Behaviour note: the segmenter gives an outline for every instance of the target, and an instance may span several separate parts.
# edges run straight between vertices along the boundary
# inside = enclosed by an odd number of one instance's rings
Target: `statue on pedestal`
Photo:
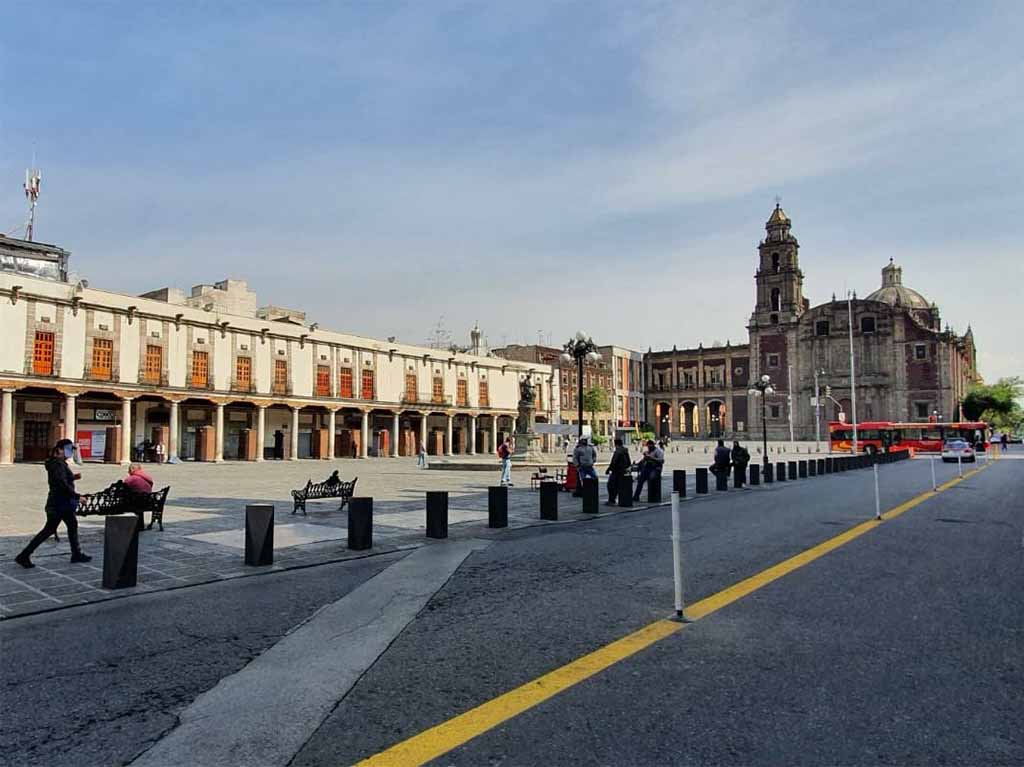
[[[516,423],[515,446],[515,456],[519,459],[528,462],[543,462],[543,457],[540,450],[540,436],[534,432],[535,414],[535,388],[528,374],[520,380],[520,399],[518,405],[519,414]]]

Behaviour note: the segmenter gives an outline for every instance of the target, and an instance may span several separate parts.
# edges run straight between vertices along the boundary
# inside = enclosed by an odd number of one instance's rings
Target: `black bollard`
[[[815,477],[817,474],[817,460],[811,458],[808,462],[808,473],[810,477]]]
[[[658,473],[654,473],[649,477],[647,485],[648,493],[648,504],[660,503],[662,499],[661,486],[661,474],[659,471]]]
[[[774,483],[774,466],[770,463],[766,463],[764,466],[764,480],[766,484]]]
[[[583,513],[597,514],[599,512],[598,497],[598,480],[589,477],[582,480],[582,509]]]
[[[797,463],[796,461],[788,461],[788,479],[794,481],[798,478]]]
[[[633,506],[633,480],[631,472],[626,472],[619,478],[617,486],[618,497],[617,502],[619,506],[628,508]]]
[[[728,490],[728,470],[720,471],[715,474],[716,482],[716,491],[724,491]]]
[[[678,493],[681,499],[682,498],[686,497],[686,470],[673,470],[673,491]]]
[[[776,477],[777,481],[782,482],[787,480],[786,472],[786,462],[780,461],[776,463]]]
[[[559,484],[552,482],[545,482],[540,484],[539,492],[540,500],[540,518],[544,520],[556,521],[558,518],[558,504]]]
[[[803,479],[808,477],[808,462],[805,460],[798,460],[798,474],[799,478]]]
[[[373,506],[373,497],[354,497],[349,501],[348,510],[348,549],[353,550],[367,550],[372,548]]]
[[[245,564],[251,566],[267,566],[273,564],[274,554],[273,548],[274,534],[274,506],[270,504],[255,504],[246,506],[245,541]]]
[[[426,534],[427,538],[442,539],[448,538],[448,491],[426,491]]]
[[[107,589],[116,589],[137,586],[138,538],[139,525],[136,515],[113,515],[106,517],[104,528],[104,552],[102,586]]]
[[[756,463],[751,463],[749,469],[749,484],[752,486],[758,486],[760,483],[760,466]]]
[[[742,465],[734,465],[733,470],[733,484],[734,488],[739,488],[743,487],[745,481],[746,471],[745,467]]]
[[[832,457],[825,458],[825,473],[830,474],[834,472],[834,458]]]
[[[488,528],[505,528],[508,524],[508,495],[506,486],[493,486],[488,488]]]
[[[696,487],[696,494],[708,494],[708,469],[702,467],[696,469],[695,479]]]

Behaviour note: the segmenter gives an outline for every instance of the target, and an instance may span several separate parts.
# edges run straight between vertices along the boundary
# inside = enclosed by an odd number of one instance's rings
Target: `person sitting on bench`
[[[132,491],[140,493],[148,493],[152,492],[154,483],[152,478],[146,473],[138,463],[131,463],[128,469],[128,477],[123,480],[124,485]]]
[[[716,476],[723,475],[728,476],[732,462],[731,452],[729,448],[725,446],[724,440],[719,439],[714,454],[714,462],[710,468],[710,472]]]

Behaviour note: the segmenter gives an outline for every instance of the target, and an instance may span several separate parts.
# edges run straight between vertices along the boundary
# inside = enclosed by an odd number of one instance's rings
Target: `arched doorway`
[[[724,436],[725,428],[725,410],[723,402],[713,400],[707,404],[708,416],[708,434],[713,439],[717,439]]]
[[[682,403],[682,430],[685,437],[695,437],[697,434],[697,404],[691,401]]]
[[[671,404],[667,402],[657,402],[655,408],[657,434],[661,437],[669,437],[671,430]]]

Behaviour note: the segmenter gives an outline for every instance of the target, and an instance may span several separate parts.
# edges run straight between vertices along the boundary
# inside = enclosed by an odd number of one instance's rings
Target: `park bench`
[[[311,478],[304,488],[291,491],[294,504],[292,515],[301,509],[304,515],[307,515],[306,506],[306,501],[333,498],[340,498],[341,502],[338,508],[341,512],[351,499],[358,477],[348,482],[340,480],[338,471],[336,470],[324,482],[314,483]]]
[[[531,489],[537,489],[543,482],[555,482],[559,484],[564,484],[565,479],[564,472],[557,471],[553,474],[549,473],[547,467],[539,467],[531,476]]]
[[[136,492],[126,486],[122,481],[118,480],[103,490],[92,494],[82,496],[76,511],[76,516],[113,515],[127,513],[135,514],[139,521],[139,529],[151,529],[154,523],[159,524],[159,529],[163,531],[162,520],[164,507],[170,488],[169,486],[154,492]],[[145,512],[151,512],[151,520],[147,528],[145,526]]]

